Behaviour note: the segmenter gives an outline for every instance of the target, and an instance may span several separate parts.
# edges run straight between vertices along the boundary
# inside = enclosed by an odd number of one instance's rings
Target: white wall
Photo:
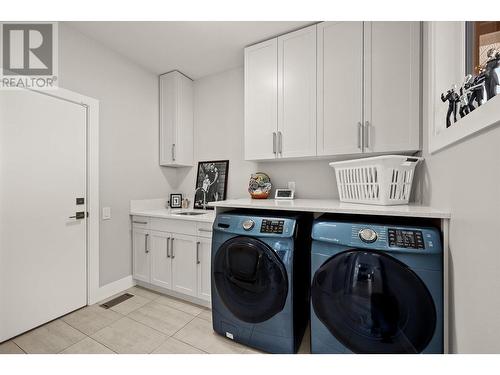
[[[286,187],[288,181],[296,181],[296,197],[321,198],[331,198],[338,197],[333,170],[328,166],[328,160],[296,161],[248,162],[244,160],[243,124],[244,118],[243,112],[244,106],[243,67],[210,76],[195,81],[194,86],[195,97],[194,104],[195,161],[229,159],[230,163],[228,190],[228,198],[248,197],[247,188],[250,174],[259,171],[266,172],[270,177],[274,187]],[[179,183],[175,188],[192,199],[195,185],[196,168],[178,170]]]
[[[100,104],[100,206],[111,206],[113,219],[100,222],[100,284],[103,285],[122,278],[131,274],[131,247],[129,229],[129,200],[134,199],[147,199],[167,196],[171,189],[167,180],[175,181],[175,171],[159,167],[158,156],[158,77],[134,64],[95,41],[89,38],[62,22],[59,29],[59,74],[61,87],[98,99]]]
[[[500,299],[497,294],[500,289],[500,278],[498,270],[500,263],[500,246],[497,236],[500,229],[500,165],[499,160],[500,124],[432,155],[428,154],[427,133],[429,125],[424,118],[424,155],[426,159],[422,175],[422,197],[425,204],[450,209],[452,215],[450,233],[450,271],[451,351],[461,353],[500,353]],[[455,63],[453,54],[449,54],[450,61],[438,61],[444,65]],[[424,67],[424,82],[428,81],[429,67]],[[428,91],[425,85],[424,94],[424,104]],[[498,118],[500,121],[500,108],[498,108]],[[424,115],[428,109],[424,107]]]

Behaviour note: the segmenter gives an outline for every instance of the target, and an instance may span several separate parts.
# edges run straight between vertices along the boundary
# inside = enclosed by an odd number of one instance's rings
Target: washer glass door
[[[222,244],[214,257],[213,271],[215,286],[220,297],[225,306],[239,319],[245,322],[256,323],[267,320],[282,310],[286,302],[288,291],[288,282],[286,269],[277,254],[265,243],[255,238],[240,236],[231,239]]]
[[[328,329],[346,348],[355,353],[419,353],[424,350],[434,335],[436,324],[436,310],[432,297],[422,280],[404,264],[396,259],[383,253],[365,250],[353,249],[338,254],[328,259],[316,272],[312,281],[311,294],[313,308],[318,318]]]

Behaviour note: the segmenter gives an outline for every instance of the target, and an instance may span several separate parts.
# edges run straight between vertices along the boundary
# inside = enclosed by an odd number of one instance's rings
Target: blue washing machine
[[[434,228],[391,225],[386,224],[345,222],[321,217],[314,222],[312,231],[311,278],[311,353],[369,353],[386,354],[409,353],[443,353],[443,253],[439,231]]]
[[[214,331],[234,341],[271,353],[295,353],[298,349],[306,327],[309,315],[310,246],[310,234],[312,219],[306,215],[292,215],[278,212],[269,214],[254,212],[237,211],[217,215],[213,227],[212,252],[212,310]]]

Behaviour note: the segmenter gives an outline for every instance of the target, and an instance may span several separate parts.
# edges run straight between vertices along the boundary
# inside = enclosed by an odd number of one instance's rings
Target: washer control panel
[[[268,233],[279,234],[283,234],[284,220],[275,220],[263,219],[261,224],[260,233]]]
[[[388,241],[389,247],[394,247],[414,249],[425,249],[425,246],[423,238],[422,231],[416,230],[407,230],[391,228],[388,228]]]

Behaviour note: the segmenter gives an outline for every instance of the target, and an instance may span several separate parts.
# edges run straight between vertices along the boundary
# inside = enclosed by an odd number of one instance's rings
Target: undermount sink
[[[185,212],[180,212],[175,214],[178,215],[186,215],[190,216],[203,215],[207,213],[208,212],[200,212],[189,211]]]

